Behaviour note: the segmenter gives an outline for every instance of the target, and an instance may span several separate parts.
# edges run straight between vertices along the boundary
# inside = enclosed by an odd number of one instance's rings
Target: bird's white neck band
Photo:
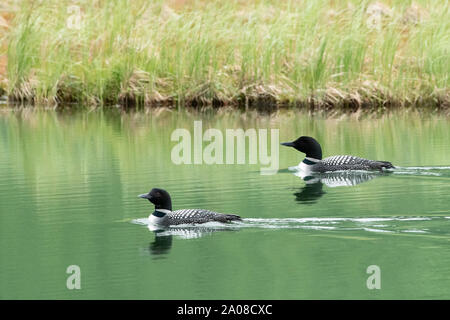
[[[155,209],[155,211],[161,212],[166,214],[171,213],[171,211],[167,209]]]
[[[309,157],[305,157],[304,162],[308,164],[308,162],[313,162],[315,164],[319,162],[321,160]]]

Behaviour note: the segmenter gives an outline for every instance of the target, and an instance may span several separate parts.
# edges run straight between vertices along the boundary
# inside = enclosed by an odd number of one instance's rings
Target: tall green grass
[[[449,107],[448,77],[449,71],[450,23],[449,4],[448,0],[428,1],[393,0],[384,2],[336,0],[318,1],[188,1],[182,6],[175,1],[121,0],[74,1],[64,0],[31,1],[23,0],[8,35],[8,95],[13,100],[24,100],[50,104],[68,102],[80,102],[90,104],[132,104],[149,105],[178,102],[194,105],[217,104],[273,104],[286,103],[315,106],[355,108],[421,105]],[[78,5],[82,12],[80,29],[68,27],[72,13],[68,7]]]

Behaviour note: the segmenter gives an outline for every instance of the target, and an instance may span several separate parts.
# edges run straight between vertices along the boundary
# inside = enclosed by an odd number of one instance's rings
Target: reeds
[[[194,106],[214,105],[255,106],[259,108],[289,105],[329,109],[373,109],[416,106],[435,108],[449,108],[448,76],[449,70],[450,18],[448,1],[325,1],[183,1],[116,0],[40,1],[22,0],[7,33],[7,93],[10,100],[49,104],[74,102],[92,105],[132,105],[145,106],[183,104]]]

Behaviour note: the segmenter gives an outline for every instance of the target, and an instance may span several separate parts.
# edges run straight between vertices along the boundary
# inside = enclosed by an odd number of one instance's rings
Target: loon
[[[138,197],[148,200],[155,205],[155,210],[149,217],[150,224],[167,227],[171,225],[190,224],[200,224],[213,221],[220,222],[225,222],[241,220],[240,216],[232,214],[224,214],[202,209],[184,209],[172,211],[172,207],[171,198],[168,192],[162,189],[157,188],[153,188],[149,193],[140,195]]]
[[[390,162],[371,160],[348,155],[339,155],[328,157],[322,160],[322,150],[320,145],[314,138],[306,136],[301,136],[296,141],[281,143],[281,145],[292,147],[297,150],[306,154],[305,158],[298,166],[303,173],[317,172],[321,173],[330,171],[351,170],[379,170],[395,168]]]

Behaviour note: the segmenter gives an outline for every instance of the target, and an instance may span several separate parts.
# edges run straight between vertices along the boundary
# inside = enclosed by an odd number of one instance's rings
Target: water
[[[450,119],[437,116],[395,115],[372,118],[345,117],[328,119],[290,111],[270,116],[229,112],[203,114],[163,111],[143,113],[123,113],[112,111],[68,112],[21,110],[12,111],[3,107],[0,115],[0,298],[120,299],[315,299],[450,298]],[[204,128],[274,128],[280,128],[280,141],[289,141],[301,135],[315,136],[323,145],[324,155],[351,154],[392,162],[399,167],[391,172],[377,173],[357,172],[353,174],[339,173],[317,177],[306,183],[293,168],[301,159],[301,155],[290,148],[280,147],[280,169],[276,175],[260,175],[260,165],[174,165],[171,160],[171,134],[175,128],[193,129],[193,120],[202,120]],[[162,187],[171,193],[174,209],[198,207],[242,215],[243,221],[226,225],[211,223],[201,226],[180,226],[159,232],[150,231],[145,220],[152,208],[148,202],[136,197],[154,187]],[[81,290],[67,290],[68,265],[78,265],[81,269]],[[381,290],[369,290],[366,285],[369,265],[378,265],[381,271]]]

